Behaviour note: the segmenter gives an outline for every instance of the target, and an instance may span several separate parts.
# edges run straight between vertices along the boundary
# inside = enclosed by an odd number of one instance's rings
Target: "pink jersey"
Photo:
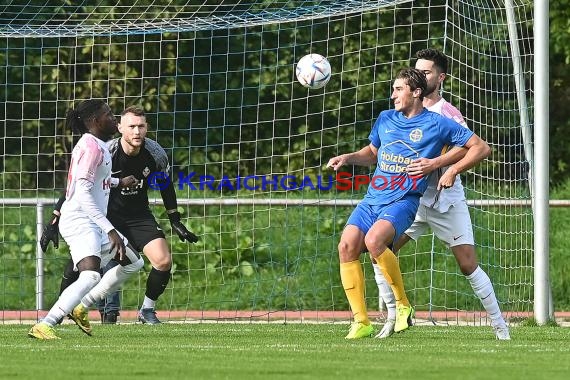
[[[113,227],[105,217],[107,209],[111,185],[111,155],[106,145],[103,141],[88,133],[85,133],[76,144],[73,150],[67,181],[66,198],[61,210],[63,218],[67,219],[67,222],[74,221],[79,224],[92,222],[98,225],[103,231],[107,232]],[[95,204],[98,214],[96,218],[93,218],[93,213],[86,209],[86,205],[78,199],[79,195],[75,192],[79,180],[86,180],[93,184],[89,192]]]
[[[434,208],[443,213],[447,211],[449,207],[459,201],[465,201],[465,196],[464,189],[458,174],[452,187],[447,189],[443,189],[438,196],[437,185],[440,177],[439,172],[444,173],[447,167],[439,169],[441,171],[435,171],[431,174],[428,182],[428,186],[421,199],[420,203],[425,206]],[[442,98],[436,103],[427,109],[452,119],[466,128],[468,127],[460,111],[446,100]]]

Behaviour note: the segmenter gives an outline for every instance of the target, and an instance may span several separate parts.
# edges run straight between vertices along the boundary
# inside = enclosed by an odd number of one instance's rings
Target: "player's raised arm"
[[[467,142],[464,146],[467,150],[465,156],[447,169],[438,182],[438,190],[442,188],[448,188],[452,186],[455,180],[456,175],[464,172],[473,167],[490,155],[491,150],[488,144],[478,136],[474,134]]]
[[[327,168],[333,168],[336,172],[342,165],[348,165],[369,166],[375,164],[377,161],[377,154],[378,150],[373,144],[369,144],[369,145],[365,147],[358,151],[352,153],[344,154],[334,157],[329,160],[327,164]]]

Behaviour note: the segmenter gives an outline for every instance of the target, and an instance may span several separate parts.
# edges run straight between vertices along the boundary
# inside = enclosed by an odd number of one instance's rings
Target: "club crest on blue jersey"
[[[409,136],[411,141],[416,143],[420,141],[422,139],[423,135],[423,133],[421,129],[418,128],[411,131]]]

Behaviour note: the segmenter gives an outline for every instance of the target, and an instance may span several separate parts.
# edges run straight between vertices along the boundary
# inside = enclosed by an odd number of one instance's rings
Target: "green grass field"
[[[87,337],[71,324],[58,327],[61,341],[41,342],[26,337],[30,326],[23,324],[3,324],[0,320],[0,379],[89,379],[93,378],[206,379],[419,379],[567,379],[570,375],[570,327],[511,327],[511,342],[496,342],[489,327],[436,327],[420,325],[386,340],[366,339],[346,342],[347,324],[210,323],[186,324],[170,323],[154,327],[131,324],[94,326],[95,336]],[[247,287],[257,282],[261,289],[275,289],[277,297],[271,300],[272,310],[280,310],[285,303],[290,308],[326,310],[333,303],[335,311],[347,309],[346,301],[339,284],[336,256],[333,252],[338,239],[338,225],[326,221],[340,221],[328,215],[335,210],[299,209],[291,208],[283,211],[285,218],[273,209],[270,214],[278,220],[267,222],[256,209],[256,222],[267,224],[260,231],[274,242],[269,254],[258,246],[236,244],[234,235],[222,233],[225,228],[238,232],[237,219],[216,224],[213,216],[205,225],[215,230],[220,239],[204,245],[208,250],[219,249],[219,253],[207,251],[204,257],[226,254],[223,265],[214,265],[216,271],[208,272],[208,288],[194,277],[205,264],[191,261],[194,257],[185,253],[174,258],[188,257],[188,261],[181,261],[172,283],[185,291],[171,292],[184,298],[183,302],[171,302],[172,309],[225,309],[225,300],[239,299],[265,306],[257,293],[247,293]],[[0,248],[0,301],[4,310],[33,310],[34,301],[33,210],[8,209],[4,215],[12,224],[5,224],[0,230],[5,242]],[[566,226],[570,223],[570,211],[566,208],[552,208],[550,212],[550,275],[556,311],[568,310],[570,282],[568,253],[570,248]],[[54,303],[65,252],[61,246],[59,252],[49,251],[45,260],[47,296],[46,305]],[[244,277],[227,265],[228,260],[235,266],[243,258],[259,264],[255,277]],[[143,285],[140,279],[134,282],[139,293],[123,299],[126,309],[136,310]],[[310,273],[312,276],[286,277],[288,281],[274,282],[273,273]],[[191,270],[197,285],[187,287],[178,273]],[[555,198],[570,199],[570,183]],[[223,273],[224,287],[214,287],[217,273]],[[316,270],[303,270],[312,261],[325,267]],[[285,245],[289,232],[303,237]],[[493,273],[497,289],[501,290],[501,277]],[[302,220],[307,223],[296,225],[294,220]],[[250,304],[237,309],[251,310]],[[376,298],[374,285],[369,293]],[[372,302],[369,307],[372,311],[377,306]],[[235,289],[230,286],[234,282],[240,286]],[[205,299],[216,302],[200,304]],[[231,210],[230,215],[238,215],[237,211]],[[242,213],[250,209],[239,207]],[[285,234],[282,225],[289,227]],[[295,213],[303,211],[302,218]],[[189,249],[184,245],[180,251]]]
[[[73,325],[67,324],[56,329],[62,339],[57,341],[38,341],[27,337],[28,325],[0,325],[0,378],[37,379],[147,378],[152,379],[437,379],[567,379],[570,372],[570,329],[557,327],[512,327],[511,332],[512,340],[507,342],[494,340],[490,327],[442,327],[416,326],[405,332],[384,340],[370,338],[353,341],[344,340],[348,327],[343,324],[234,324],[219,323],[215,324],[165,324],[158,326],[134,324],[110,325],[94,325],[94,337],[85,336]]]

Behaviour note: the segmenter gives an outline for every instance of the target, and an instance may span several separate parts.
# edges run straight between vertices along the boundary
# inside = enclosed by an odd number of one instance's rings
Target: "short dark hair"
[[[417,59],[422,59],[432,61],[439,71],[443,73],[447,73],[448,69],[448,59],[446,55],[442,52],[436,49],[429,48],[427,49],[419,50],[415,55]]]
[[[140,106],[136,105],[132,105],[126,108],[121,112],[121,116],[123,116],[128,113],[131,113],[135,115],[136,116],[146,117],[144,109]]]
[[[421,93],[419,99],[423,100],[427,87],[427,80],[425,74],[421,71],[417,69],[413,68],[405,68],[400,70],[395,79],[403,79],[410,88],[413,91],[417,89],[421,89]]]

